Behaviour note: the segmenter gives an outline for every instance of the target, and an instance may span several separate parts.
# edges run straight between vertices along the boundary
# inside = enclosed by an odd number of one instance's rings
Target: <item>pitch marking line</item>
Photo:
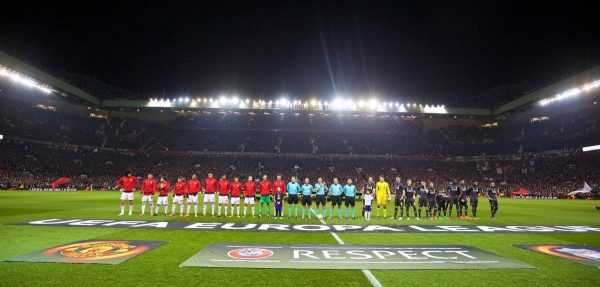
[[[375,287],[384,287],[370,271],[366,269],[362,269],[363,274],[365,275],[371,284]],[[343,245],[345,244],[339,236],[334,232],[330,232],[330,233],[338,243],[338,244]],[[322,224],[326,225],[326,223],[323,219],[319,219]],[[309,210],[313,212],[314,213],[316,217],[317,216],[316,212],[312,209]]]

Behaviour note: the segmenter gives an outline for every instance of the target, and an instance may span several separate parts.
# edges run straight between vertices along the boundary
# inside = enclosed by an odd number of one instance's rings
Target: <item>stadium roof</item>
[[[143,108],[202,109],[224,109],[263,110],[308,111],[372,112],[424,114],[438,114],[484,116],[500,115],[528,105],[539,103],[546,104],[566,98],[579,95],[600,87],[600,66],[596,67],[535,91],[498,107],[483,108],[453,107],[437,104],[410,102],[402,102],[380,99],[370,95],[360,97],[346,96],[337,96],[331,99],[324,99],[298,100],[281,97],[274,99],[253,98],[236,95],[216,95],[212,97],[182,97],[169,99],[155,98],[147,100],[103,99],[52,75],[23,62],[5,53],[0,50],[0,69],[19,75],[32,82],[39,82],[41,87],[50,87],[53,92],[76,97],[92,105],[103,108]]]

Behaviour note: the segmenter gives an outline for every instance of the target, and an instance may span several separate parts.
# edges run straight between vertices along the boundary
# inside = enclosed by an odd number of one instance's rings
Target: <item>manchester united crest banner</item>
[[[162,241],[142,241],[120,240],[85,240],[70,243],[58,246],[32,253],[7,259],[5,261],[32,262],[74,263],[85,263],[108,264],[115,265],[160,246],[166,242]]]

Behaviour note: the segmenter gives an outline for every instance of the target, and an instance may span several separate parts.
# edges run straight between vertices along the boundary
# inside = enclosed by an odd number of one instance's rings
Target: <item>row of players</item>
[[[258,191],[260,195],[259,217],[263,216],[263,207],[266,206],[266,216],[271,217],[270,201],[275,202],[274,217],[284,218],[283,203],[287,198],[288,208],[287,216],[291,218],[293,209],[298,219],[298,203],[302,204],[302,218],[305,218],[308,206],[308,218],[313,212],[320,218],[327,217],[327,197],[331,203],[329,210],[329,218],[334,217],[334,210],[337,206],[337,216],[342,219],[342,198],[345,206],[345,218],[351,217],[355,219],[355,200],[358,190],[349,177],[343,187],[335,177],[332,184],[327,186],[320,177],[313,186],[307,177],[301,186],[293,175],[287,184],[279,174],[273,182],[269,181],[267,175],[263,175],[262,180],[255,182],[250,175],[243,184],[236,176],[231,183],[224,174],[219,181],[210,172],[203,185],[194,173],[187,182],[180,176],[171,191],[171,184],[162,176],[157,183],[150,173],[142,183],[140,189],[142,196],[142,209],[141,216],[145,214],[146,203],[150,203],[150,215],[157,215],[160,205],[164,206],[165,215],[168,215],[168,193],[172,191],[172,206],[170,216],[174,216],[177,204],[179,207],[179,216],[189,217],[193,206],[194,217],[198,217],[198,193],[204,193],[202,216],[206,216],[208,203],[211,203],[211,215],[215,217],[215,195],[218,195],[217,216],[221,216],[221,208],[224,207],[224,216],[228,217],[227,205],[231,204],[230,216],[234,216],[234,210],[240,218],[240,198],[244,198],[243,216],[247,216],[247,207],[251,207],[252,216],[255,217],[255,196]],[[376,184],[371,176],[363,188],[363,215],[367,220],[371,220],[371,209],[374,201],[377,206],[376,218],[379,218],[380,209],[383,209],[383,215],[386,219],[388,201],[393,197],[395,206],[393,218],[402,219],[405,207],[407,219],[410,219],[410,206],[417,220],[421,219],[421,209],[425,208],[427,217],[433,219],[446,214],[452,218],[452,210],[455,205],[458,219],[468,219],[467,196],[472,208],[473,218],[477,218],[478,197],[482,191],[476,181],[468,188],[462,179],[458,184],[455,180],[447,186],[448,195],[436,189],[433,182],[429,182],[429,186],[423,181],[416,187],[409,178],[405,185],[398,176],[392,190],[382,175]],[[121,194],[120,216],[124,215],[126,201],[129,201],[129,215],[132,215],[133,205],[133,194],[140,182],[129,170],[125,176],[119,179],[116,188],[120,188]],[[483,194],[489,198],[492,218],[493,220],[498,209],[498,192],[493,181]],[[316,210],[311,209],[313,193],[315,196]],[[159,194],[155,209],[153,197],[157,191]],[[184,197],[188,210],[184,216]],[[418,204],[414,203],[418,198]]]

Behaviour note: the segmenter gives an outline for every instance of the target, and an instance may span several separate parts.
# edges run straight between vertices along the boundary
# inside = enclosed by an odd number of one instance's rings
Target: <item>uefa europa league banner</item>
[[[197,267],[263,268],[302,269],[481,269],[504,268],[534,268],[533,266],[504,258],[470,246],[455,245],[433,246],[422,245],[418,246],[404,246],[338,245],[289,245],[269,244],[265,245],[225,243],[211,244],[181,264],[182,267],[192,266]]]
[[[166,242],[162,241],[142,241],[120,240],[85,240],[58,246],[32,253],[7,259],[5,261],[40,262],[69,263],[85,263],[108,264],[115,265],[160,246]]]

